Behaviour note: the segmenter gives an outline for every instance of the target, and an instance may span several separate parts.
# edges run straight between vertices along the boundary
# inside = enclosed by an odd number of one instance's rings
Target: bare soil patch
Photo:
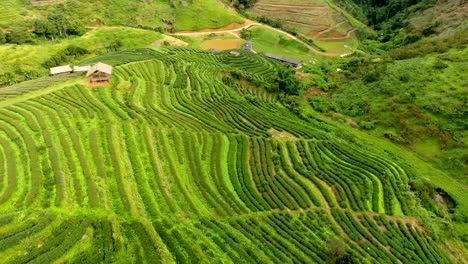
[[[238,39],[215,39],[211,40],[207,40],[202,43],[201,46],[202,49],[207,50],[212,49],[221,50],[238,49],[240,46],[240,40]]]
[[[87,87],[90,88],[99,87],[106,86],[110,84],[110,81],[97,82],[93,82],[87,81],[86,84]]]
[[[307,90],[304,92],[304,95],[305,99],[309,99],[311,96],[316,95],[323,95],[327,93],[323,91],[314,86],[311,87]]]
[[[303,79],[310,76],[312,74],[308,73],[300,72],[296,72],[296,77],[300,78],[298,79]]]

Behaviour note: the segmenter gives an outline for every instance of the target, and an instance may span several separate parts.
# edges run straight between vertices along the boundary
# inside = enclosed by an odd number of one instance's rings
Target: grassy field
[[[90,59],[86,63],[101,61],[115,65],[111,85],[92,89],[84,87],[84,76],[73,76],[35,80],[0,91],[0,249],[1,263],[153,263],[154,259],[166,263],[242,263],[328,263],[335,258],[329,252],[329,241],[344,241],[346,253],[360,263],[451,263],[455,260],[444,250],[445,238],[438,241],[414,215],[420,208],[416,199],[410,195],[407,185],[409,180],[424,176],[432,168],[422,161],[398,157],[364,136],[358,140],[346,136],[347,129],[319,117],[312,111],[305,121],[285,108],[274,95],[245,82],[260,83],[276,79],[279,74],[278,65],[260,56],[245,52],[235,57],[226,52],[214,53],[182,48],[130,49]]]
[[[358,48],[359,44],[358,40],[354,38],[346,38],[348,39],[344,39],[335,41],[328,40],[330,41],[319,40],[321,39],[315,39],[314,42],[316,45],[322,48],[328,52],[328,53],[340,55],[347,54],[351,53]]]
[[[248,29],[251,33],[251,37],[250,41],[253,43],[253,47],[255,51],[260,53],[267,52],[297,59],[306,61],[310,60],[315,56],[309,49],[309,48],[298,42],[281,33],[262,26],[255,26]]]
[[[205,1],[207,0],[197,0],[199,1],[194,1],[187,7],[182,6],[175,11],[176,29],[177,31],[186,30],[197,30],[210,28],[214,29],[222,27],[234,22],[243,23],[244,20],[235,12],[225,8],[215,0]]]

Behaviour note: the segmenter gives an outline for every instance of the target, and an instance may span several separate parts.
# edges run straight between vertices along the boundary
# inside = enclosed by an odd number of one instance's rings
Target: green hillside
[[[189,1],[177,0],[139,1],[117,0],[64,1],[62,4],[40,5],[35,5],[37,1],[3,0],[0,9],[0,27],[10,28],[11,27],[26,27],[31,26],[34,19],[44,17],[53,12],[59,12],[65,15],[71,20],[92,26],[113,25],[148,28],[162,30],[178,31],[187,30],[197,30],[207,28],[219,28],[234,22],[243,22],[242,18],[234,12],[225,8],[215,0],[193,0]]]
[[[0,264],[41,263],[350,263],[468,263],[468,143],[467,139],[468,63],[467,5],[457,0],[293,0],[167,0],[145,1],[111,0],[0,0]],[[80,73],[47,76],[50,67],[65,65],[92,65],[98,62],[114,66],[110,81],[95,87]],[[263,56],[264,51],[303,61],[296,69]],[[241,49],[246,40],[254,43],[251,51]]]
[[[105,27],[90,30],[82,36],[76,36],[67,38],[60,41],[47,41],[41,40],[41,43],[19,45],[11,44],[0,45],[0,78],[0,86],[15,84],[23,81],[33,79],[48,74],[49,67],[77,63],[88,57],[89,58],[118,49],[146,47],[159,40],[163,39],[165,35],[154,31],[124,27]],[[76,47],[84,49],[83,54],[71,55],[63,56],[68,47]]]
[[[445,252],[444,242],[438,241],[412,217],[419,207],[409,193],[407,182],[420,176],[420,172],[390,152],[355,138],[333,124],[312,116],[303,121],[279,103],[277,97],[234,77],[240,75],[256,84],[267,83],[279,74],[281,67],[259,56],[243,53],[238,57],[225,53],[214,54],[190,49],[140,49],[113,53],[90,60],[112,63],[115,67],[111,86],[89,89],[82,85],[84,77],[78,76],[48,78],[0,89],[0,152],[2,185],[0,191],[0,250],[3,263],[155,263],[217,262],[230,263],[249,262],[260,263],[325,262],[344,258],[362,263],[451,263],[455,260]],[[329,253],[335,245],[342,248],[341,253]]]

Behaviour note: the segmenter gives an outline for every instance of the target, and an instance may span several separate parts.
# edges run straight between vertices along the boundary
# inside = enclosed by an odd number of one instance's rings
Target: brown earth
[[[314,86],[311,87],[307,90],[304,92],[304,97],[305,99],[309,99],[311,96],[316,95],[323,95],[327,93],[323,91]]]
[[[105,86],[110,84],[110,82],[108,81],[99,82],[95,82],[87,81],[86,84],[87,87],[90,88],[100,87]]]
[[[205,50],[214,49],[219,50],[223,50],[238,49],[240,46],[240,40],[238,39],[214,39],[212,40],[208,40],[204,41],[201,45],[201,48]]]
[[[297,71],[299,72],[296,72],[296,77],[300,79],[303,79],[310,76],[312,74],[301,72]]]

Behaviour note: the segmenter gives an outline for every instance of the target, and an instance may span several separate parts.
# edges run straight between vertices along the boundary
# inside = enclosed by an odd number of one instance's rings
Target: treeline
[[[377,34],[369,34],[361,36],[363,38],[369,38],[373,41],[378,41],[383,44],[378,48],[387,51],[396,48],[403,47],[410,44],[415,43],[424,38],[432,35],[436,33],[440,23],[436,21],[419,28],[412,25],[408,22],[408,18],[419,11],[428,9],[434,5],[437,1],[433,0],[397,0],[391,1],[387,0],[383,1],[365,0],[340,0],[336,2],[344,9],[358,19],[377,30]],[[373,52],[376,50],[368,50]]]
[[[237,10],[242,10],[253,7],[257,0],[232,0],[231,2]]]
[[[337,3],[347,9],[348,12],[359,18],[362,18],[362,13],[366,16],[368,24],[374,26],[378,26],[383,23],[388,21],[396,16],[404,13],[411,7],[418,5],[416,9],[425,9],[436,3],[436,0],[366,0],[338,0]],[[360,10],[355,7],[360,6]],[[412,12],[417,11],[413,9]]]
[[[82,23],[75,21],[71,21],[61,13],[54,13],[49,15],[46,19],[38,19],[33,22],[33,26],[28,29],[23,29],[13,28],[5,32],[0,31],[0,44],[16,44],[20,45],[25,44],[35,44],[40,38],[53,40],[58,39],[65,38],[69,36],[82,36],[86,31],[86,29]]]
[[[70,35],[75,35],[79,36],[83,35],[86,31],[86,29],[82,23],[75,21],[71,21],[62,14],[58,13],[52,13],[45,19],[39,19],[34,21],[33,26],[34,29],[33,32],[35,35],[45,37],[43,38],[51,39],[64,38]]]

